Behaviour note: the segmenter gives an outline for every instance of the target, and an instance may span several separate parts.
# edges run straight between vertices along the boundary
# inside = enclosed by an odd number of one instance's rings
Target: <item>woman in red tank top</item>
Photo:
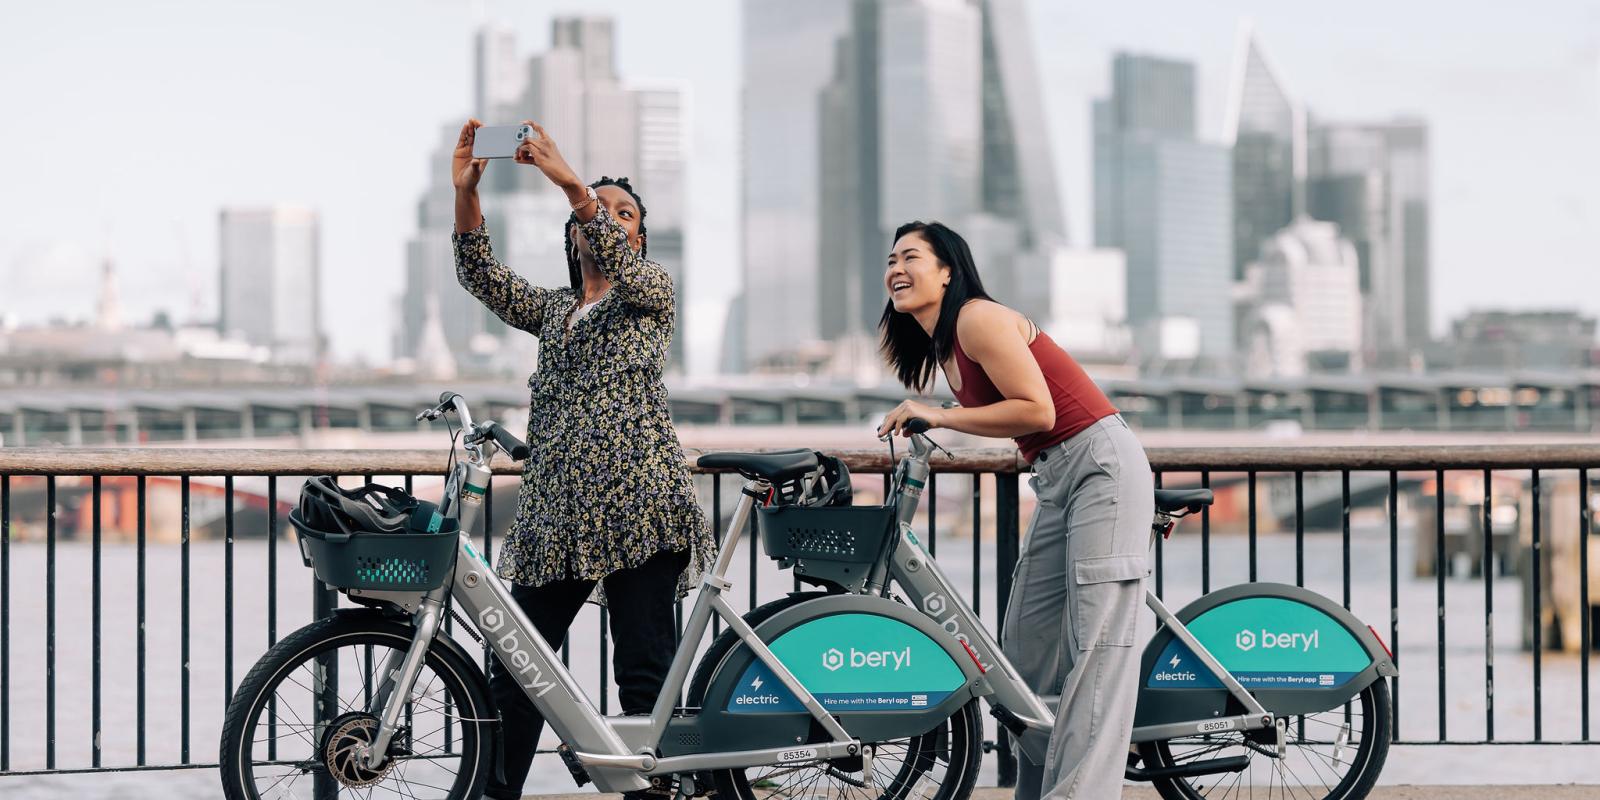
[[[897,229],[884,278],[890,298],[880,322],[882,353],[905,387],[926,392],[941,369],[961,405],[947,410],[907,399],[880,425],[879,436],[901,432],[908,419],[922,418],[934,426],[982,436],[1013,438],[1033,468],[1032,484],[1038,503],[1016,569],[1001,640],[1007,657],[1037,693],[1061,697],[1048,757],[1043,765],[1020,757],[1016,800],[1034,800],[1047,791],[1051,798],[1119,798],[1139,683],[1138,653],[1134,647],[1148,568],[1146,556],[1154,511],[1152,474],[1142,448],[1110,402],[1071,357],[1023,315],[994,301],[984,290],[967,243],[942,223],[912,222]]]

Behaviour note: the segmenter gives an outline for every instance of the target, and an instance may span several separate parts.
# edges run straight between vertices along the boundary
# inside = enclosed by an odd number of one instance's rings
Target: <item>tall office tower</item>
[[[943,221],[972,239],[983,236],[979,266],[998,298],[1042,318],[1048,314],[1050,252],[1064,241],[1065,233],[1024,10],[1013,0],[854,0],[828,19],[833,30],[826,48],[791,55],[780,64],[785,69],[827,58],[824,81],[814,89],[816,115],[812,121],[817,158],[809,162],[819,201],[808,207],[815,221],[814,258],[803,263],[814,277],[815,325],[804,331],[812,338],[845,344],[873,338],[887,297],[882,286],[883,264],[894,228],[912,219]],[[762,216],[748,196],[765,197],[767,175],[793,166],[764,163],[766,145],[757,141],[776,112],[762,105],[780,84],[773,76],[747,72],[747,186],[746,249],[757,247]],[[750,325],[765,325],[760,296],[747,292]],[[757,364],[805,342],[801,339],[781,343],[769,354],[752,345]],[[753,0],[746,8],[770,21],[779,11],[761,0]],[[772,54],[772,47],[747,37],[746,53]],[[745,264],[751,285],[765,278],[754,259]]]
[[[966,0],[887,0],[882,4],[879,31],[879,121],[880,225],[888,229],[912,219],[955,221],[980,210],[980,163],[982,148],[982,59],[979,10]]]
[[[687,209],[686,165],[687,157],[686,131],[688,127],[687,88],[678,84],[652,83],[632,86],[637,127],[637,169],[632,178],[632,184],[644,200],[647,208],[648,256],[671,272],[675,287],[677,320],[684,320],[688,293],[685,265],[685,217]],[[669,363],[679,369],[684,368],[686,331],[680,321],[669,351]]]
[[[550,49],[528,60],[518,74],[527,77],[503,123],[528,118],[538,121],[558,143],[573,169],[587,180],[628,175],[648,206],[649,255],[671,271],[678,287],[678,331],[684,331],[684,222],[686,155],[683,91],[677,86],[647,84],[636,90],[622,84],[614,64],[614,28],[609,18],[563,17],[552,21]],[[436,177],[419,201],[417,231],[407,247],[407,289],[401,301],[402,325],[396,340],[399,355],[417,356],[431,297],[436,299],[443,338],[466,368],[524,370],[534,349],[528,336],[506,337],[506,327],[456,282],[450,236],[454,224],[453,189],[443,169],[429,171]],[[487,224],[493,235],[496,257],[538,286],[558,287],[570,284],[564,248],[564,225],[571,212],[565,198],[537,169],[496,161],[479,184]],[[504,61],[515,56],[511,34],[489,27],[475,37],[475,75],[490,83],[477,86],[474,97],[503,100],[517,83],[505,77]],[[446,162],[457,130],[448,126],[431,158],[432,165]],[[676,337],[669,366],[682,367],[682,336]]]
[[[517,54],[515,32],[508,28],[490,24],[475,33],[473,59],[473,93],[474,101],[473,114],[487,125],[513,124],[523,118],[517,112],[525,90],[526,76],[522,61]]]
[[[1221,368],[1233,353],[1233,326],[1231,291],[1233,269],[1232,206],[1232,160],[1229,148],[1196,139],[1194,119],[1194,69],[1190,63],[1118,53],[1113,62],[1111,96],[1094,104],[1095,245],[1119,248],[1126,253],[1128,320],[1146,363],[1197,359],[1196,367]]]
[[[1358,255],[1365,313],[1364,336],[1369,363],[1387,367],[1406,367],[1430,340],[1430,258],[1429,245],[1430,207],[1428,137],[1427,123],[1416,120],[1357,124],[1313,121],[1309,131],[1307,208],[1311,217],[1336,222],[1354,244]]]
[[[556,18],[552,23],[552,47],[530,60],[526,107],[561,147],[563,155],[578,174],[593,180],[605,175],[627,175],[636,169],[638,132],[636,102],[631,91],[621,84],[615,66],[612,22],[605,18]],[[542,180],[542,176],[529,176],[527,180]]]
[[[319,222],[314,210],[288,206],[258,208],[224,208],[219,215],[219,237],[221,273],[219,331],[225,335],[242,335],[249,343],[270,347],[273,359],[285,363],[309,364],[319,359],[323,349],[320,309]]]
[[[1268,61],[1248,22],[1241,24],[1223,129],[1223,143],[1233,147],[1234,278],[1243,277],[1245,267],[1256,259],[1264,242],[1289,225],[1302,208],[1298,193],[1304,179],[1304,116],[1301,107],[1292,99],[1274,66]]]
[[[818,207],[817,313],[820,337],[836,341],[850,336],[873,337],[885,303],[882,266],[889,244],[885,241],[894,228],[885,231],[880,221],[879,120],[878,46],[879,34],[877,3],[867,0],[851,2],[851,28],[833,43],[834,66],[831,80],[819,91],[817,129],[819,148],[819,197],[826,199]]]
[[[819,174],[824,153],[818,128],[825,123],[818,97],[834,73],[836,42],[850,31],[853,8],[852,0],[819,0],[800,4],[785,0],[746,0],[743,10],[742,117],[742,305],[736,318],[743,321],[738,348],[731,348],[723,365],[735,371],[747,371],[821,339],[818,321],[819,286],[819,220],[822,210],[842,201],[839,195],[822,195]]]

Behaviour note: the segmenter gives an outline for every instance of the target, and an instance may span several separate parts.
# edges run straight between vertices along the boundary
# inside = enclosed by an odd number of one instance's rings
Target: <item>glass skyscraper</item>
[[[1199,141],[1195,132],[1195,77],[1192,63],[1120,53],[1113,60],[1111,96],[1094,105],[1095,245],[1119,248],[1126,253],[1128,320],[1142,346],[1141,358],[1149,365],[1172,356],[1151,343],[1167,338],[1154,334],[1170,321],[1191,320],[1199,340],[1176,349],[1198,355],[1197,367],[1225,367],[1235,348],[1231,288],[1233,272],[1232,154],[1226,146]]]
[[[853,0],[799,4],[770,0],[748,0],[745,6],[745,289],[742,295],[746,358],[726,365],[743,369],[786,366],[808,345],[874,337],[886,298],[882,285],[883,262],[894,226],[912,219],[939,220],[959,230],[995,232],[994,242],[1014,242],[979,265],[995,288],[1028,285],[1027,295],[997,298],[1013,302],[1037,299],[1045,311],[1049,277],[1048,247],[1065,238],[1024,9],[1014,0]]]
[[[1297,174],[1303,176],[1303,168],[1296,160],[1304,157],[1303,116],[1261,48],[1248,24],[1241,26],[1224,122],[1223,141],[1233,147],[1234,255],[1234,278],[1242,278],[1246,266],[1258,257],[1262,244],[1291,223],[1296,213]]]

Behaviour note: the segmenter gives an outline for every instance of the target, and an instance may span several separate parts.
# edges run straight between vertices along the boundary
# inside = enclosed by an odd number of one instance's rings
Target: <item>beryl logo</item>
[[[836,671],[845,665],[845,661],[844,654],[836,648],[831,648],[822,654],[822,665],[830,671]]]
[[[848,665],[851,669],[872,668],[890,668],[896,672],[905,667],[911,667],[912,657],[910,646],[900,650],[864,651],[851,647],[847,655],[836,648],[830,648],[822,654],[822,666],[830,671],[836,671]]]
[[[1320,630],[1314,630],[1309,633],[1299,632],[1278,633],[1263,629],[1258,634],[1251,630],[1242,630],[1237,633],[1235,640],[1236,645],[1240,651],[1250,651],[1259,645],[1263,649],[1297,650],[1301,652],[1309,652],[1320,647]]]
[[[480,627],[494,642],[502,654],[502,661],[520,678],[523,688],[541,697],[554,687],[554,680],[543,680],[542,671],[535,662],[533,657],[523,645],[516,626],[512,625],[508,629],[506,617],[498,608],[487,607],[480,612],[478,619]],[[503,628],[506,632],[499,636]]]

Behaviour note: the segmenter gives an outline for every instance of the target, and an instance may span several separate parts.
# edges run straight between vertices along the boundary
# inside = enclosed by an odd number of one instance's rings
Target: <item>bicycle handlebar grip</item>
[[[527,459],[531,454],[529,446],[507,431],[497,423],[491,421],[488,425],[490,433],[497,443],[513,460],[522,461]]]
[[[931,429],[931,425],[926,419],[913,417],[907,420],[904,424],[903,428],[913,434],[923,434]]]

